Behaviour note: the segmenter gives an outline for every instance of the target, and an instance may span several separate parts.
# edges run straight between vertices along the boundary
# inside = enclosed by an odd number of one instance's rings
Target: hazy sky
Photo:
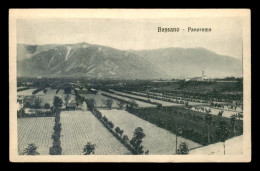
[[[184,48],[201,47],[211,50],[219,54],[230,56],[240,60],[242,59],[242,24],[240,18],[218,18],[196,19],[179,19],[174,19],[95,19],[21,19],[17,21],[17,42],[27,44],[61,44],[85,42],[95,44],[103,45],[123,50],[130,49],[140,50],[141,49],[154,49],[170,47],[180,47]],[[158,32],[158,27],[175,27],[180,28],[180,32],[172,32],[166,33]],[[187,32],[188,27],[197,28],[211,28],[212,32]]]

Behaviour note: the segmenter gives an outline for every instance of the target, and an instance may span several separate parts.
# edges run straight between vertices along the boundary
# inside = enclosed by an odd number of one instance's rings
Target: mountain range
[[[69,44],[29,45],[25,44],[17,44],[17,76],[36,77],[36,76],[49,77],[83,77],[98,78],[139,79],[177,78],[188,78],[200,76],[203,69],[208,77],[225,77],[229,76],[242,77],[242,62],[232,57],[221,55],[203,48],[169,48],[150,50],[120,50],[104,46],[91,44],[85,43]]]

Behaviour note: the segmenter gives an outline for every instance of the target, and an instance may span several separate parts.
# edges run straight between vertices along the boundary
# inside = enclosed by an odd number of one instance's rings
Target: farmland
[[[29,144],[33,143],[38,147],[37,151],[42,155],[48,155],[49,153],[49,147],[51,147],[52,143],[52,139],[51,139],[54,123],[54,117],[38,117],[34,118],[19,118],[18,121],[18,151],[19,155],[21,155],[23,151],[28,145]]]
[[[235,111],[223,110],[217,109],[210,107],[203,107],[208,110],[210,109],[211,110],[210,114],[215,115],[219,115],[217,114],[221,111],[223,111],[222,117],[230,118],[231,116],[236,114],[239,113]],[[192,110],[201,112],[206,113],[204,109],[204,112],[203,110],[195,109],[193,106]]]
[[[22,91],[17,92],[17,95],[20,96],[31,96],[33,91],[37,90],[35,89],[37,88],[31,88],[33,89],[29,89]]]
[[[96,104],[95,106],[98,108],[104,108],[108,107],[104,104],[103,100],[107,99],[108,98],[98,93],[96,94],[92,94],[88,93],[90,94],[81,94],[79,95],[85,98],[85,99],[89,99],[93,98],[94,99]],[[118,101],[113,99],[112,109],[113,108],[118,108],[118,104],[116,103],[120,103]]]
[[[65,111],[61,113],[61,124],[62,126],[61,137],[62,155],[82,155],[84,146],[89,142],[96,144],[95,154],[100,155],[105,155],[112,154],[116,155],[131,154],[112,134],[108,132],[102,124],[88,111]]]
[[[27,81],[28,86],[20,82],[23,86],[19,87],[17,100],[18,134],[19,155],[27,147],[29,143],[33,143],[38,147],[37,151],[42,155],[47,155],[54,154],[48,149],[56,144],[60,143],[61,155],[83,155],[83,148],[89,142],[95,145],[95,154],[102,155],[156,154],[176,154],[176,134],[178,133],[178,148],[183,141],[187,146],[191,153],[195,150],[202,152],[208,146],[218,144],[220,140],[216,133],[220,122],[224,121],[227,126],[228,133],[226,141],[228,141],[243,134],[243,99],[240,94],[232,94],[213,92],[209,90],[214,87],[214,83],[188,83],[181,81],[164,83],[152,81],[133,80],[124,81],[112,80],[56,79],[47,79],[40,79]],[[138,126],[144,131],[145,136],[142,140],[143,151],[138,151],[138,147],[131,141],[134,136],[134,132]],[[113,100],[111,110],[109,110],[109,101],[103,102],[109,98]],[[207,88],[205,92],[198,91],[198,92],[190,90],[203,89],[203,86]],[[217,85],[216,91],[221,91],[220,85],[224,87],[225,83]],[[53,103],[55,96],[61,97],[63,103],[56,97],[57,103]],[[55,126],[60,126],[61,130],[53,128],[55,119]],[[237,114],[234,118],[230,118],[232,114]],[[52,134],[58,138],[51,139]],[[210,117],[210,122],[207,121],[207,117]],[[56,111],[61,111],[59,116]],[[222,115],[218,112],[223,111]],[[177,131],[181,130],[181,134]]]
[[[145,100],[150,100],[152,102],[159,103],[163,105],[161,106],[182,106],[184,105],[180,104],[169,102],[164,101],[155,99],[149,98],[144,97],[131,94],[117,91],[114,91],[116,94],[121,95],[127,96],[131,98],[131,97],[133,98],[137,98]]]
[[[210,143],[218,141],[215,134],[216,128],[216,124],[221,120],[222,120],[231,125],[230,118],[221,117],[212,115],[212,120],[207,129],[207,125],[205,119],[205,115],[200,112],[188,110],[181,107],[164,107],[161,109],[154,109],[150,108],[142,109],[134,109],[129,112],[139,117],[157,125],[158,126],[174,133],[176,133],[176,128],[181,128],[183,131],[182,136],[188,138],[191,140],[200,144],[207,145],[208,143],[208,138],[207,134],[209,130]],[[236,132],[234,133],[232,126],[228,127],[230,133],[229,138],[239,135],[243,134],[243,123],[240,119],[235,121]]]
[[[149,150],[149,154],[176,154],[176,135],[168,131],[158,127],[157,126],[146,121],[127,112],[123,110],[100,110],[103,116],[104,115],[110,120],[117,126],[124,130],[124,134],[128,136],[130,140],[131,139],[133,135],[134,130],[138,127],[142,127],[146,135],[144,139],[142,144],[144,147],[144,151]],[[181,137],[179,137],[177,142],[185,142],[188,144],[189,148],[193,148],[201,146],[200,144],[191,141]]]
[[[131,102],[133,101],[133,99],[125,97],[124,97],[110,93],[101,91],[103,94],[107,94],[107,95],[121,99],[126,101]],[[138,107],[144,108],[145,107],[156,107],[156,105],[151,104],[136,100],[135,100],[138,105]]]

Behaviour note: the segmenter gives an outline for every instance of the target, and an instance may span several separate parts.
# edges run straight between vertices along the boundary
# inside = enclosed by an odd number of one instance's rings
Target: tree
[[[65,104],[67,108],[67,106],[68,102],[71,96],[68,94],[67,94],[64,99],[65,100]]]
[[[224,111],[222,109],[220,112],[219,110],[218,116],[222,116],[222,115]]]
[[[110,98],[106,98],[108,99],[102,100],[105,105],[110,109],[112,108],[113,100]]]
[[[94,99],[92,98],[90,99],[86,99],[87,106],[90,110],[91,111],[95,108],[95,104],[96,104]]]
[[[84,100],[85,99],[80,96],[78,95],[77,94],[75,98],[77,107],[83,104]]]
[[[128,142],[129,140],[128,136],[126,135],[124,135],[122,139],[123,139],[124,142]]]
[[[138,107],[138,105],[136,101],[134,100],[133,99],[130,103],[130,107],[133,108],[134,107]]]
[[[184,142],[182,142],[179,146],[178,153],[176,154],[188,154],[189,152],[188,145]]]
[[[51,108],[50,107],[50,104],[49,103],[45,103],[45,104],[44,108],[47,109]]]
[[[24,108],[22,108],[18,111],[17,112],[17,117],[19,118],[23,118],[25,116],[25,112]]]
[[[42,91],[46,94],[47,93],[47,89],[45,89]]]
[[[70,94],[71,92],[71,87],[65,87],[64,90],[65,95],[66,94]]]
[[[23,153],[21,154],[26,155],[37,155],[41,154],[37,152],[37,148],[39,148],[33,143],[29,144],[28,143],[28,147],[24,149]]]
[[[225,154],[225,142],[226,140],[229,136],[229,131],[227,123],[223,120],[221,120],[216,127],[216,138],[218,138],[222,143],[223,141],[224,152],[224,156]]]
[[[119,107],[119,109],[123,109],[123,107],[125,103],[123,101],[119,101],[117,104]]]
[[[104,122],[105,123],[107,124],[108,122],[108,120],[106,116],[103,116],[102,119]]]
[[[95,151],[94,153],[95,149],[95,144],[93,144],[90,142],[88,142],[84,147],[83,151],[84,155],[96,154],[95,153]]]
[[[125,130],[119,130],[118,134],[121,136],[122,136],[122,135],[124,131]]]
[[[54,108],[59,110],[60,109],[61,109],[63,102],[61,98],[57,96],[55,96],[53,100],[53,106]]]
[[[157,109],[161,109],[162,108],[162,104],[160,103],[157,104]]]
[[[207,111],[206,110],[205,121],[207,125],[207,132],[208,140],[208,144],[210,144],[210,126],[212,121],[212,117],[209,113],[211,112]]]
[[[142,140],[145,136],[144,132],[143,134],[143,129],[141,127],[137,127],[134,132],[133,138],[130,140],[130,144],[134,147],[137,153],[138,154],[142,154],[143,152],[143,146],[141,145],[142,141]]]
[[[230,119],[230,123],[232,128],[233,128],[233,130],[234,136],[236,132],[235,127],[236,116],[237,117],[236,115],[232,115]]]
[[[36,108],[40,108],[41,100],[39,97],[36,97],[34,100],[35,109]]]
[[[118,128],[117,126],[115,129],[116,134],[119,134],[120,130],[119,126]]]
[[[107,124],[109,128],[113,129],[114,125],[111,121],[107,121],[109,122]]]

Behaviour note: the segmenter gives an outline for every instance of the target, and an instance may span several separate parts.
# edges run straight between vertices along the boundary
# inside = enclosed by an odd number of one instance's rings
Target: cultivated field
[[[95,106],[98,108],[105,108],[107,107],[103,102],[103,98],[104,100],[108,98],[109,97],[106,97],[100,94],[81,94],[79,95],[87,99],[93,98],[95,100],[96,104]],[[119,102],[117,100],[113,99],[112,99],[113,101],[112,108],[118,108],[117,102],[118,104]]]
[[[102,155],[117,155],[132,154],[109,132],[108,132],[106,128],[95,118],[93,114],[88,111],[65,111],[61,113],[61,124],[62,128],[61,135],[61,139],[62,155],[82,155],[84,146],[89,142],[96,144],[95,154]]]
[[[30,96],[33,94],[31,93],[37,89],[35,88],[31,89],[28,89],[23,91],[17,92],[17,95],[20,96]]]
[[[229,118],[233,115],[237,114],[238,112],[226,110],[221,110],[224,111],[222,115],[222,117],[226,117]],[[211,110],[210,114],[214,115],[218,115],[219,111],[222,111],[219,109],[217,109],[209,107],[203,106],[205,109],[209,110],[210,109]],[[192,110],[201,112],[206,113],[204,109],[204,111],[200,109],[198,110],[196,110],[193,106]],[[241,120],[243,120],[242,117]]]
[[[149,150],[149,154],[176,154],[176,136],[168,131],[164,129],[160,128],[155,125],[150,123],[123,110],[100,110],[100,112],[108,118],[108,120],[112,121],[114,123],[115,127],[119,127],[124,130],[123,134],[128,136],[130,140],[131,139],[132,139],[135,128],[139,127],[143,128],[144,132],[146,135],[144,139],[142,144],[144,147],[144,151]],[[189,148],[193,148],[201,146],[201,145],[181,137],[178,137],[178,144],[181,142],[185,142],[187,143]]]
[[[161,93],[150,92],[146,93],[142,92],[131,92],[133,93],[139,95],[137,94],[142,95],[149,96],[151,97],[150,101],[152,98],[152,101],[160,99],[169,99],[172,101],[177,101],[175,100],[182,101],[185,103],[188,102],[189,104],[190,105],[195,106],[199,106],[207,104],[205,103],[199,102],[195,102],[184,100],[180,100],[175,97],[171,96],[168,95],[167,97],[165,96]],[[172,105],[162,105],[165,106],[174,106]],[[179,104],[174,103],[176,104],[175,106],[181,105]],[[145,97],[146,99],[148,98],[146,97]],[[155,97],[156,99],[153,98]],[[162,100],[158,100],[160,101]]]
[[[103,93],[113,97],[117,97],[117,98],[125,100],[131,102],[133,101],[133,99],[125,97],[124,97],[110,93],[102,91],[101,92]],[[135,100],[138,105],[138,107],[143,107],[141,108],[148,107],[156,107],[156,105],[151,104],[136,100]]]
[[[54,122],[54,117],[36,117],[34,118],[18,118],[18,151],[19,155],[21,155],[23,151],[28,145],[28,144],[33,143],[38,147],[37,151],[42,155],[48,155],[49,153],[49,149],[52,145],[52,138],[51,138],[53,130]]]
[[[162,106],[183,106],[183,104],[180,104],[169,102],[164,101],[150,98],[139,96],[127,93],[116,91],[113,90],[115,93],[125,95],[130,97],[137,98],[145,100],[149,100],[148,99],[152,102],[154,102],[162,104]]]

